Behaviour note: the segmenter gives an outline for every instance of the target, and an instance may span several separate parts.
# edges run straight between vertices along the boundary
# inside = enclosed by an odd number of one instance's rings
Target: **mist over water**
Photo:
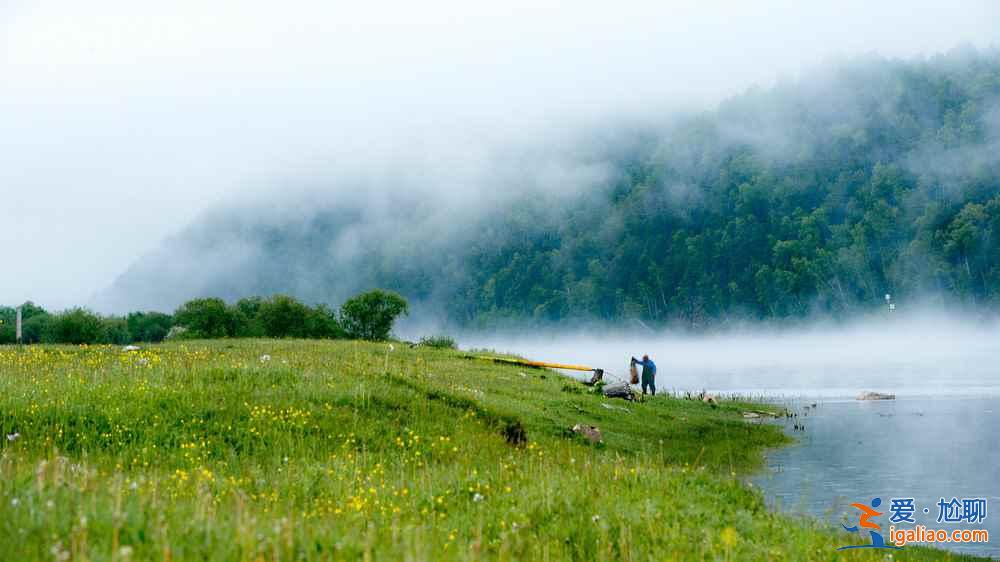
[[[462,347],[484,348],[513,353],[536,360],[581,364],[604,369],[611,376],[623,377],[628,371],[629,357],[647,354],[658,364],[657,387],[662,390],[719,392],[780,397],[853,397],[859,392],[868,390],[893,393],[899,396],[1000,396],[1000,341],[997,324],[938,313],[928,313],[878,318],[837,326],[826,322],[798,328],[753,328],[707,335],[693,335],[678,333],[588,333],[552,332],[547,334],[471,335],[461,339]]]

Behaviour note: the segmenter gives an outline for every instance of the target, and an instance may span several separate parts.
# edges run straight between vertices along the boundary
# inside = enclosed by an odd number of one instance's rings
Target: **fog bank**
[[[657,385],[660,390],[696,391],[704,389],[717,392],[773,396],[853,397],[859,392],[868,390],[894,393],[898,396],[1000,396],[1000,325],[995,321],[974,321],[966,317],[937,312],[918,312],[835,325],[823,322],[788,330],[763,326],[707,335],[613,331],[581,333],[562,332],[513,334],[469,334],[460,339],[463,348],[484,348],[513,353],[535,360],[580,364],[606,369],[611,376],[627,377],[629,357],[647,354],[658,364]]]

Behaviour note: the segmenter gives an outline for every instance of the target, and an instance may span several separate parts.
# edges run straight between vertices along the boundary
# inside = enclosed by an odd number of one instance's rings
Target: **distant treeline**
[[[126,344],[140,342],[158,342],[168,339],[198,339],[246,337],[385,340],[389,337],[396,317],[409,311],[407,301],[397,294],[375,289],[348,299],[337,312],[323,304],[310,306],[288,295],[242,298],[231,305],[218,298],[201,298],[188,301],[171,314],[159,312],[132,312],[123,316],[104,316],[83,308],[75,308],[52,314],[29,301],[22,305],[22,343],[85,344]],[[16,308],[0,306],[0,344],[16,343]]]

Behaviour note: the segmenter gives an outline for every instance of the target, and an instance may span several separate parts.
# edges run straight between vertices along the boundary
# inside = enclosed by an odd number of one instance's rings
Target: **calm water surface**
[[[753,483],[762,487],[770,505],[780,510],[809,515],[827,523],[836,530],[849,514],[855,524],[857,511],[850,503],[871,501],[875,496],[882,499],[880,524],[887,530],[891,498],[914,498],[916,524],[932,529],[987,528],[993,541],[986,545],[950,544],[937,547],[1000,558],[1000,398],[952,397],[946,398],[903,398],[891,401],[859,401],[852,399],[798,400],[786,403],[799,417],[780,421],[797,443],[769,452],[766,469]],[[937,522],[940,498],[984,497],[992,511],[981,525]],[[793,424],[801,424],[805,430],[792,430]]]

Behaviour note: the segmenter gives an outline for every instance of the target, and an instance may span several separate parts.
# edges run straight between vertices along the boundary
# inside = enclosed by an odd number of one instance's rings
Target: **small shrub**
[[[505,422],[501,432],[507,442],[512,445],[521,445],[527,442],[527,436],[526,431],[522,423],[518,420],[514,419],[510,419]]]
[[[442,335],[425,337],[420,340],[419,345],[439,349],[457,349],[457,343],[453,338]]]

